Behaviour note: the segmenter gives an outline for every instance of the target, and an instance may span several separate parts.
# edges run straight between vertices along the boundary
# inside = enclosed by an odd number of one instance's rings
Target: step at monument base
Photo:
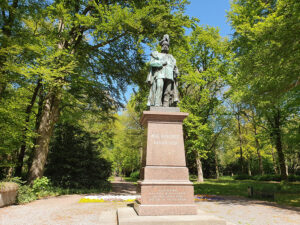
[[[134,207],[134,208],[136,212],[139,216],[156,216],[171,215],[196,215],[197,213],[197,209],[195,204],[179,204],[169,205],[171,204],[165,205],[142,205],[138,202],[135,202]]]
[[[122,208],[118,208],[117,213],[118,221],[118,225],[227,225],[226,221],[213,216],[207,214],[200,210],[197,210],[197,215],[186,215],[154,216],[139,216],[132,207],[126,207]]]

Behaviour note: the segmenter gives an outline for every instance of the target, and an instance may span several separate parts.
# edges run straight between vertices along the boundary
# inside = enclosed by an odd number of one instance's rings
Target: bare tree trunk
[[[14,166],[13,168],[13,166],[9,166],[7,169],[6,173],[6,177],[8,178],[12,177],[13,173]],[[12,162],[13,160],[13,159],[12,155],[9,154],[7,158],[8,163],[9,162]]]
[[[39,79],[35,88],[29,105],[27,106],[26,111],[26,120],[25,118],[26,126],[23,132],[23,138],[20,150],[18,157],[18,162],[17,167],[15,172],[15,176],[21,176],[22,172],[23,162],[25,154],[26,148],[26,133],[28,130],[27,125],[29,121],[32,109],[37,97],[39,90],[41,86],[41,80]]]
[[[249,158],[247,161],[247,165],[248,175],[251,176],[252,176],[251,167],[251,161]]]
[[[276,113],[274,116],[274,129],[275,143],[278,156],[278,158],[280,169],[281,176],[282,180],[287,180],[287,173],[286,169],[285,158],[282,147],[281,132],[280,126],[281,127],[280,121],[281,117],[280,112],[278,109]]]
[[[238,111],[237,118],[238,124],[239,140],[240,156],[240,164],[242,173],[244,173],[245,169],[244,171],[244,161],[243,156],[242,141],[242,136],[241,129],[240,116]]]
[[[32,183],[35,179],[43,176],[44,168],[46,161],[48,153],[49,145],[52,134],[53,129],[55,124],[58,119],[59,115],[59,106],[61,98],[60,90],[57,88],[52,88],[49,92],[45,98],[45,103],[41,117],[41,119],[38,130],[38,135],[32,164],[29,172],[28,183]]]
[[[44,100],[45,98],[44,93],[45,95],[43,88],[41,87],[38,95],[39,95],[38,107],[38,111],[36,116],[35,127],[35,132],[37,133],[40,124],[41,118],[41,117],[43,110]],[[31,168],[33,158],[36,146],[33,146],[29,155],[29,158],[27,162],[27,167],[28,169]],[[37,141],[37,137],[35,137],[33,143],[36,143]]]
[[[275,174],[279,174],[279,171],[277,166],[277,162],[275,158],[274,152],[274,148],[272,146],[272,154],[273,166]]]
[[[214,149],[214,155],[215,165],[216,175],[216,179],[219,179],[219,165],[217,152],[215,148]]]
[[[259,168],[261,176],[262,175],[264,175],[264,171],[263,167],[262,158],[260,152],[260,146],[259,141],[257,137],[257,130],[255,122],[254,124],[254,128],[255,140],[257,153],[259,164]]]
[[[202,165],[201,159],[198,152],[196,152],[196,157],[197,173],[198,173],[197,182],[202,183],[204,182],[203,174]]]

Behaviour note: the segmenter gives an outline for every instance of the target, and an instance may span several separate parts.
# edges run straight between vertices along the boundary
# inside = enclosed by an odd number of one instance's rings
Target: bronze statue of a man
[[[176,66],[176,61],[174,57],[170,54],[168,54],[169,50],[169,35],[165,34],[163,38],[160,43],[162,49],[161,53],[155,51],[151,53],[150,65],[151,69],[147,78],[147,83],[151,84],[150,92],[147,105],[152,106],[161,107],[159,106],[167,107],[176,106],[177,102],[179,101],[178,96],[177,83],[176,79],[179,74],[178,68]]]

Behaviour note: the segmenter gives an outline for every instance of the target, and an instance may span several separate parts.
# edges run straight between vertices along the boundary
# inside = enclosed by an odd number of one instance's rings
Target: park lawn
[[[257,195],[253,197],[256,199],[261,199],[269,201],[274,201],[279,204],[286,205],[295,206],[300,207],[300,182],[286,183],[257,181],[249,180],[245,180],[241,181],[226,178],[217,180],[215,179],[205,179],[205,183],[200,183],[194,182],[194,188],[195,194],[219,195],[232,196],[237,196],[248,197],[248,187],[252,186],[254,191],[258,191],[266,193],[274,193],[274,200],[270,198],[263,198]]]

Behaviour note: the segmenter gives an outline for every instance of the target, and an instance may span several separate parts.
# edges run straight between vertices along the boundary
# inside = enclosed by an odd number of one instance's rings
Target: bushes
[[[239,174],[241,175],[237,175],[233,176],[233,179],[236,180],[251,180],[252,177],[246,174]]]
[[[288,181],[291,182],[300,181],[300,175],[295,175],[291,174],[293,175],[288,175]]]
[[[33,189],[28,185],[22,185],[24,186],[20,186],[18,192],[17,199],[17,203],[21,204],[23,203],[27,203],[33,201],[37,199],[37,196]]]
[[[267,174],[269,175],[255,176],[254,175],[253,180],[262,181],[281,181],[281,176],[277,174]]]
[[[37,178],[33,183],[32,187],[28,185],[21,185],[18,191],[17,202],[22,204],[23,203],[27,203],[33,201],[42,197],[50,196],[55,195],[55,193],[51,184],[50,180],[46,177],[41,177],[43,178]]]
[[[17,203],[21,204],[26,203],[45,197],[51,196],[55,196],[67,194],[84,194],[89,193],[106,192],[111,190],[111,185],[109,182],[103,181],[99,186],[97,189],[65,189],[58,187],[53,186],[51,181],[46,177],[41,177],[43,178],[37,178],[34,182],[32,186],[26,185],[21,185],[19,188],[17,199]]]
[[[135,171],[131,173],[130,176],[132,179],[139,179],[140,177],[140,171]]]
[[[59,124],[55,131],[54,138],[51,144],[48,159],[48,163],[46,166],[45,175],[51,179],[54,185],[64,188],[94,188],[98,189],[103,187],[105,188],[109,186],[108,182],[106,181],[111,174],[111,164],[107,161],[99,156],[100,155],[94,140],[91,135],[80,128],[69,124]]]
[[[240,174],[242,175],[237,175],[232,178],[235,180],[249,180],[266,181],[281,181],[281,176],[278,174],[269,174],[263,175],[251,176],[244,174]],[[291,182],[300,181],[300,176],[296,175],[288,175],[288,181]]]

